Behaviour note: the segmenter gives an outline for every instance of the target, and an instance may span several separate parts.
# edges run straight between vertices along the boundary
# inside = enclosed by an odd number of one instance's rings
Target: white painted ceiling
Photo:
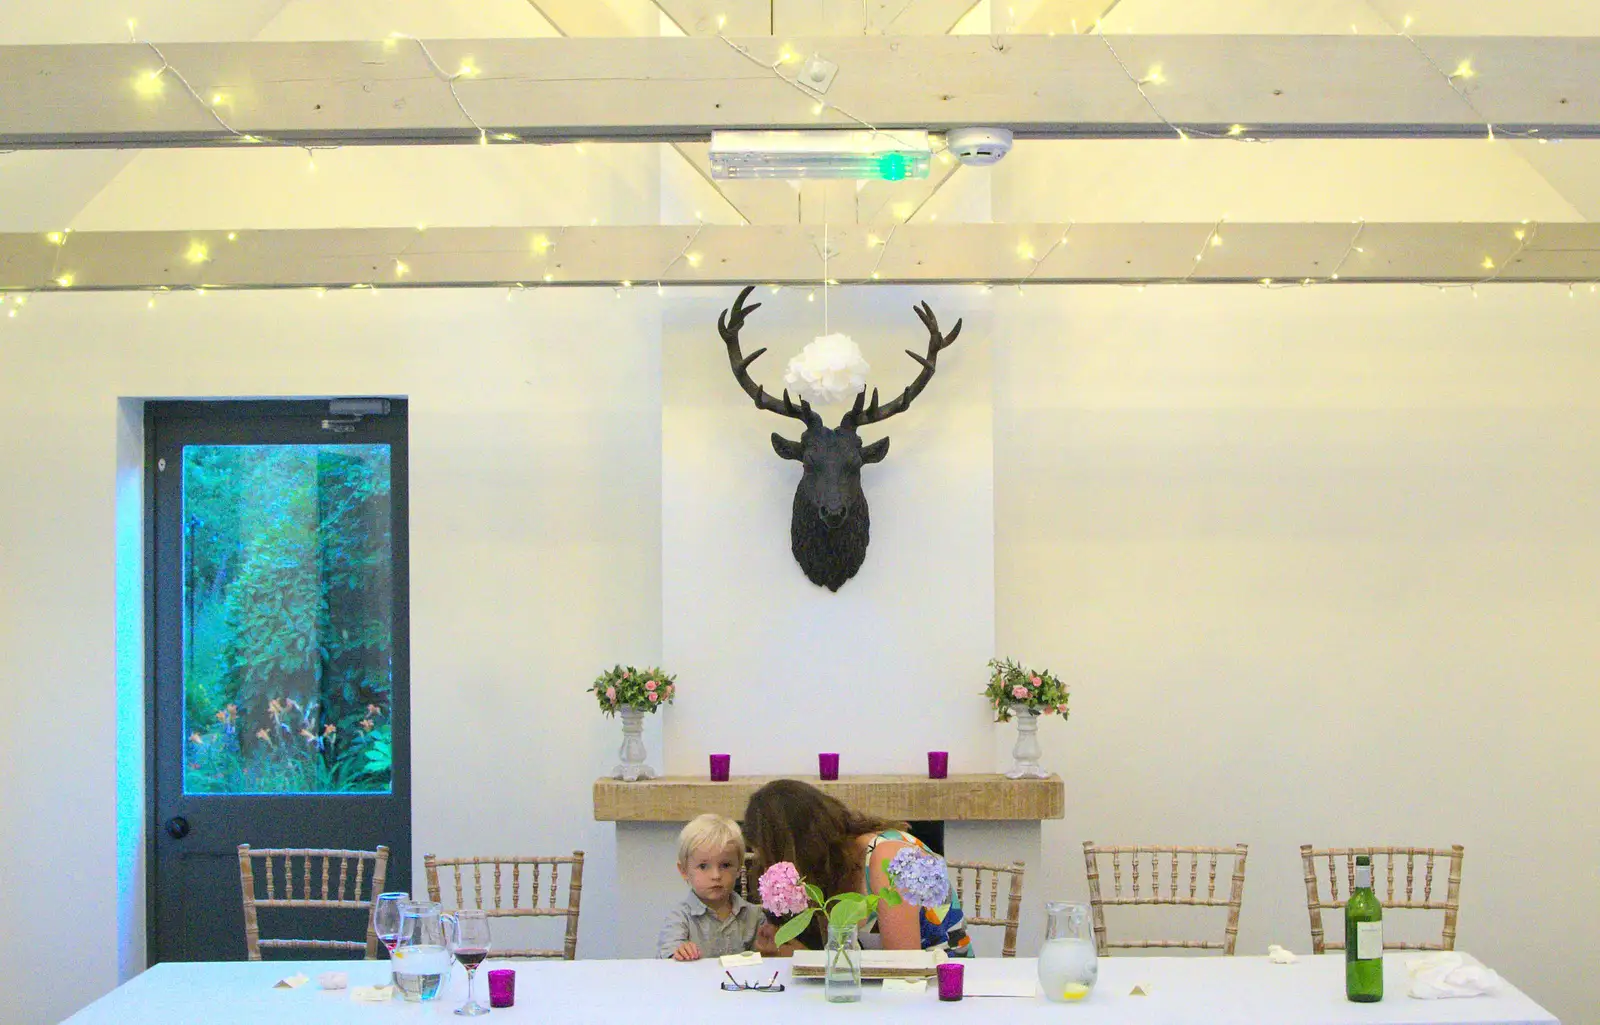
[[[308,155],[299,150],[18,153],[0,155],[0,230],[359,226],[400,224],[629,223],[803,219],[853,220],[856,216],[893,223],[897,209],[917,221],[1158,220],[1584,220],[1600,216],[1600,142],[1282,141],[1268,144],[1115,142],[1024,142],[994,170],[959,169],[929,197],[927,186],[862,190],[768,183],[728,191],[729,202],[676,150],[665,146],[348,148]],[[226,4],[157,0],[84,0],[71,4],[15,5],[0,25],[0,44],[127,41],[130,15],[140,37],[160,41],[363,39],[399,32],[426,38],[675,33],[650,0],[235,0]],[[1599,0],[1010,0],[982,0],[961,19],[956,32],[1085,30],[1101,15],[1106,33],[1395,33],[1410,15],[1412,32],[1427,34],[1600,34]]]

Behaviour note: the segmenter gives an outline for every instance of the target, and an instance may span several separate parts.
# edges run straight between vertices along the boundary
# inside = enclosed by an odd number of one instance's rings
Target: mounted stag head
[[[895,400],[880,406],[876,388],[868,404],[864,389],[836,428],[828,428],[805,400],[795,405],[786,390],[779,401],[752,380],[747,368],[767,350],[763,347],[747,357],[740,352],[739,333],[747,316],[762,304],[744,305],[754,286],[741,291],[732,308],[719,315],[718,328],[725,343],[734,377],[759,408],[804,422],[805,429],[798,443],[773,432],[772,445],[780,457],[802,462],[803,472],[794,498],[791,528],[791,551],[810,581],[836,592],[863,564],[869,537],[869,512],[861,484],[862,465],[881,461],[889,451],[888,437],[864,446],[856,429],[883,421],[906,410],[934,376],[938,353],[954,343],[962,327],[959,319],[947,337],[941,334],[934,314],[926,303],[913,308],[930,333],[926,356],[906,351],[923,368],[915,380]]]

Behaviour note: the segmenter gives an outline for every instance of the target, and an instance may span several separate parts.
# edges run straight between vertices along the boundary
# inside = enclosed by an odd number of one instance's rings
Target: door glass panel
[[[294,793],[388,793],[392,784],[392,602],[390,446],[384,445],[189,445],[182,448],[184,789],[187,794]]]

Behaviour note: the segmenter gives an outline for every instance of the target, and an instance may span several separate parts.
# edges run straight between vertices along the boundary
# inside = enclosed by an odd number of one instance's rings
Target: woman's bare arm
[[[878,913],[879,931],[884,949],[921,949],[920,906],[912,904],[889,905],[879,904]],[[879,841],[873,851],[870,863],[870,880],[873,891],[877,892],[889,884],[887,866],[896,854],[909,845],[900,841]]]

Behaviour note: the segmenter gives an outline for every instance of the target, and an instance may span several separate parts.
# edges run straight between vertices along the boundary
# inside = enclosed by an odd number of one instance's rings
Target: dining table
[[[858,1021],[1097,1025],[1557,1025],[1559,1020],[1509,983],[1491,996],[1422,1000],[1409,996],[1408,952],[1390,952],[1384,958],[1385,998],[1377,1003],[1352,1003],[1345,998],[1343,954],[1304,956],[1287,965],[1261,957],[1121,957],[1100,959],[1098,981],[1087,997],[1072,1003],[1048,1003],[1035,986],[1034,959],[972,959],[966,963],[966,996],[960,1001],[939,1001],[934,979],[921,989],[865,981],[858,1003],[829,1003],[822,982],[792,979],[784,958],[726,971],[716,959],[687,963],[663,960],[488,961],[484,970],[503,967],[515,969],[515,1004],[483,1016],[490,1025],[581,1023],[585,1025],[743,1025]],[[380,961],[162,962],[66,1019],[72,1025],[381,1025],[464,1020],[453,1013],[466,997],[466,973],[457,965],[433,1001],[358,1001],[350,989],[324,989],[316,981],[324,972],[344,972],[350,988],[389,983],[390,964]],[[728,979],[757,984],[775,981],[783,990],[723,989]],[[311,980],[294,988],[278,987],[277,982],[299,973]],[[481,970],[473,992],[487,1005],[487,983]],[[1018,995],[977,995],[984,990]]]

